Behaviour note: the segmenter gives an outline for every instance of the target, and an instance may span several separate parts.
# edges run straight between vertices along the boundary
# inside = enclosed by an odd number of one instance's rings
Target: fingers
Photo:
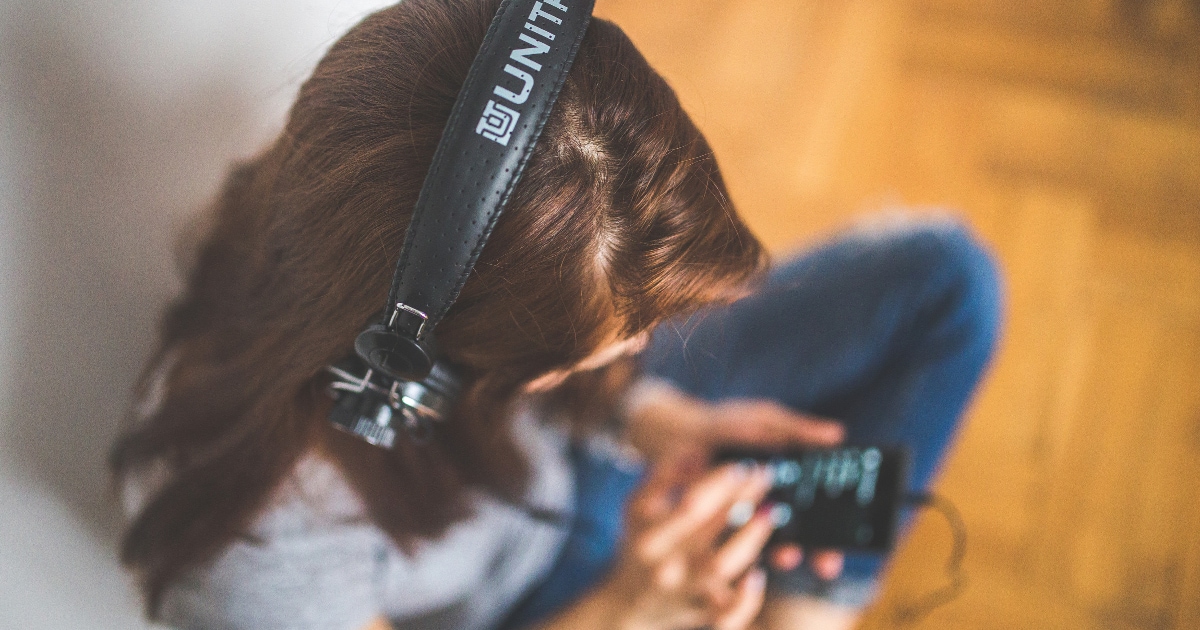
[[[810,417],[792,413],[790,418],[783,419],[787,426],[785,433],[788,438],[802,444],[821,446],[834,446],[842,442],[844,438],[844,427],[838,422]]]
[[[720,535],[732,528],[740,528],[750,521],[759,505],[772,487],[773,477],[771,471],[764,467],[756,467],[751,481],[742,487],[727,508],[721,510],[706,524],[689,537],[689,543],[691,550],[705,556],[711,555],[714,544]],[[742,514],[740,519],[735,519],[733,513],[744,508],[749,515]]]
[[[837,551],[827,550],[813,551],[811,562],[812,568],[815,575],[824,580],[834,580],[841,574],[844,563],[844,554]],[[804,556],[803,552],[799,546],[790,543],[780,545],[772,549],[769,554],[769,560],[773,568],[782,571],[788,571],[796,569],[800,564]]]
[[[735,532],[723,546],[714,555],[710,562],[709,577],[714,583],[722,586],[731,582],[738,576],[743,574],[759,557],[765,544],[773,532],[773,525],[767,511],[761,510],[744,526]]]
[[[769,557],[770,562],[773,568],[780,571],[790,571],[795,569],[799,566],[803,559],[803,552],[801,548],[794,544],[784,544],[778,546],[771,550]]]
[[[675,502],[677,489],[687,481],[702,464],[702,455],[696,451],[676,450],[654,464],[642,486],[629,500],[628,511],[630,518],[636,522],[652,521],[660,519],[669,513]]]
[[[723,612],[718,616],[713,626],[715,630],[742,630],[746,628],[754,621],[762,607],[764,599],[766,582],[766,573],[761,569],[753,569],[738,582],[733,603]]]
[[[685,585],[688,579],[689,564],[687,557],[682,554],[675,554],[665,559],[653,567],[652,574],[655,586],[667,591],[676,591]]]
[[[818,577],[824,580],[832,580],[837,578],[841,574],[844,563],[844,555],[838,551],[817,551],[812,554],[811,562],[814,574]]]
[[[763,474],[754,474],[752,468],[739,464],[726,464],[709,473],[689,488],[677,507],[660,523],[645,531],[637,545],[637,552],[642,561],[651,563],[660,561],[673,551],[685,548],[688,538],[718,517],[724,517],[733,503],[751,487],[766,485]]]
[[[715,419],[709,437],[711,442],[767,446],[780,446],[794,444],[813,446],[835,446],[844,439],[844,427],[838,422],[818,418],[800,413],[773,401],[757,400],[729,400],[718,404],[713,415]]]

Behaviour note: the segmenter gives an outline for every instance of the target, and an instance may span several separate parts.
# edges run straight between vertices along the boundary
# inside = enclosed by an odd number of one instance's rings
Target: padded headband
[[[383,322],[366,329],[355,342],[356,351],[373,367],[395,378],[414,381],[424,377],[431,369],[435,353],[430,334],[456,299],[522,173],[555,102],[590,21],[594,0],[504,0],[491,24],[453,108],[415,206],[393,280]]]

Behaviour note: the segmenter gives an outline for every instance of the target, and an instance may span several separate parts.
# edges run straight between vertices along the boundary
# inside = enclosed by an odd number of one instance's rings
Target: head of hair
[[[469,487],[515,498],[526,486],[527,464],[508,432],[508,418],[523,384],[551,370],[568,368],[612,340],[643,333],[666,319],[735,295],[762,272],[766,256],[731,205],[712,151],[666,84],[615,24],[593,19],[542,137],[460,296],[437,329],[441,352],[465,373],[466,386],[438,441],[422,447],[401,439],[394,450],[379,449],[328,428],[325,367],[351,353],[355,336],[382,308],[413,207],[453,104],[500,0],[407,0],[364,19],[333,45],[301,88],[281,135],[258,156],[234,167],[211,209],[211,225],[198,246],[183,293],[163,317],[159,345],[138,386],[144,398],[157,380],[160,400],[116,443],[111,461],[119,477],[149,466],[165,466],[168,478],[136,515],[123,540],[122,560],[138,572],[153,616],[165,587],[189,568],[212,558],[249,528],[300,456],[316,448],[339,465],[378,525],[406,549],[417,539],[436,537],[470,513]]]

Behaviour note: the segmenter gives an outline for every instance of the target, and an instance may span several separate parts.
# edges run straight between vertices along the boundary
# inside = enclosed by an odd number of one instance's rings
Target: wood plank
[[[1195,50],[1127,45],[1113,39],[1065,33],[1035,33],[998,27],[988,23],[947,21],[913,22],[905,64],[911,71],[973,77],[981,82],[1030,86],[1046,91],[1072,94],[1113,106],[1177,116],[1196,116],[1200,88],[1194,78],[1200,74],[1200,55]]]

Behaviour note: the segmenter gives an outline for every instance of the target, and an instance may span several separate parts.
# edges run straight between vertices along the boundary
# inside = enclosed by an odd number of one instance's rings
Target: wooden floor
[[[1186,0],[599,0],[597,13],[619,23],[672,84],[712,142],[742,212],[775,252],[816,239],[866,211],[899,205],[957,209],[995,250],[1005,270],[1009,311],[1002,348],[939,485],[963,509],[970,533],[967,592],[917,625],[922,628],[1200,629],[1200,3]],[[894,628],[896,607],[940,586],[951,539],[941,519],[922,517],[891,569],[884,596],[863,624],[865,628]]]

